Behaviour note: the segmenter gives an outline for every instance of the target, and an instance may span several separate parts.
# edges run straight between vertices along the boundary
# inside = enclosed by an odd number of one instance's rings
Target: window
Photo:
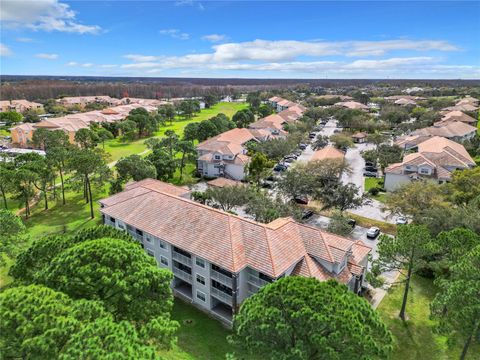
[[[201,284],[204,285],[205,285],[205,278],[202,276],[198,274],[196,276],[196,281]]]
[[[196,257],[196,265],[202,268],[205,268],[205,261],[203,259]]]
[[[199,291],[197,291],[196,295],[198,299],[204,302],[206,301],[206,296],[203,292]]]
[[[142,231],[138,229],[136,229],[136,234],[142,236],[143,236],[143,231]]]
[[[152,243],[152,238],[148,235],[146,235],[145,239],[148,243]]]
[[[164,241],[160,240],[159,239],[159,244],[160,248],[165,249],[167,249],[167,245]]]
[[[423,174],[428,174],[430,173],[429,169],[425,168],[420,168],[420,173]]]
[[[114,218],[110,216],[111,217],[109,217],[111,222],[115,222],[116,221],[115,218]]]
[[[147,254],[152,257],[155,257],[155,255],[154,251],[150,250],[151,249],[146,249]]]
[[[221,156],[219,155],[215,155],[214,158],[216,160],[221,160]]]
[[[125,230],[125,229],[124,225],[120,224],[118,224],[118,227],[123,230]]]
[[[168,266],[168,259],[163,256],[161,256],[160,259],[161,264],[164,264],[162,265]]]

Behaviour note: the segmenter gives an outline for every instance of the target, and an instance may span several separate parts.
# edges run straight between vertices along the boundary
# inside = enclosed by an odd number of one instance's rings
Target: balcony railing
[[[211,278],[231,288],[232,288],[232,282],[233,284],[232,278],[225,275],[212,269],[211,272]]]
[[[248,277],[248,282],[249,282],[254,285],[258,287],[262,287],[268,284],[269,284],[269,282],[265,280],[259,278],[251,274],[249,274]]]
[[[139,241],[143,241],[143,236],[138,234],[134,231],[127,230],[128,233],[134,238]]]
[[[173,251],[172,254],[173,259],[174,259],[181,263],[190,267],[192,266],[192,260],[186,256],[179,253],[175,251]]]
[[[232,296],[214,287],[211,287],[211,295],[228,305],[232,306],[233,302],[233,300]]]
[[[183,280],[191,284],[192,282],[192,275],[182,270],[177,268],[178,267],[173,266],[173,271],[174,275]]]

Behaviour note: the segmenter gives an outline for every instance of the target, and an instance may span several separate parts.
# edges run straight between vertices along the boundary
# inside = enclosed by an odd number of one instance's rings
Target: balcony
[[[211,289],[211,295],[217,299],[231,306],[232,306],[233,302],[233,300],[232,296],[212,286]]]
[[[192,275],[180,269],[175,266],[172,267],[174,275],[183,280],[191,284],[192,282]]]
[[[231,288],[233,283],[232,278],[225,275],[212,269],[211,272],[211,278]]]
[[[251,274],[248,274],[248,279],[247,281],[252,284],[260,288],[261,287],[265,286],[265,285],[269,284],[269,282],[265,280],[259,278]]]
[[[108,218],[105,218],[104,220],[104,224],[107,225],[114,227],[116,227],[116,226],[115,222],[110,221]]]
[[[172,254],[172,258],[176,260],[181,263],[190,267],[192,266],[192,262],[191,258],[190,258],[175,251],[173,251]]]

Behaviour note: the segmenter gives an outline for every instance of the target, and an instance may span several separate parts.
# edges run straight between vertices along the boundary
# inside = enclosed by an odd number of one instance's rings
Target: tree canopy
[[[349,291],[347,287],[333,280],[321,282],[313,278],[297,277],[286,277],[264,287],[256,294],[245,300],[234,320],[234,333],[231,338],[233,344],[246,352],[267,359],[351,359],[356,358],[385,359],[392,349],[393,339],[391,334],[368,302]]]

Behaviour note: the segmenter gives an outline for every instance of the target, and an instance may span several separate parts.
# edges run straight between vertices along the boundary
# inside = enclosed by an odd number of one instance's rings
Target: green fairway
[[[243,103],[222,102],[215,105],[208,109],[204,109],[195,116],[189,119],[178,118],[170,125],[165,126],[155,133],[154,137],[163,137],[166,130],[173,130],[180,138],[183,134],[183,131],[187,124],[208,119],[222,113],[226,115],[230,118],[238,111],[247,108],[249,104]],[[138,154],[148,150],[144,144],[145,139],[142,139],[131,142],[123,142],[118,139],[113,139],[105,142],[105,149],[111,156],[110,162],[116,161],[123,157],[134,154]]]
[[[434,331],[435,321],[430,319],[430,304],[434,297],[436,290],[431,279],[422,278],[417,276],[413,278],[409,295],[407,307],[407,314],[409,318],[404,324],[398,316],[400,310],[404,287],[400,284],[392,287],[378,308],[380,314],[387,326],[393,334],[395,338],[395,347],[392,358],[394,360],[419,359],[428,360],[451,359],[458,359],[462,348],[462,344],[458,343],[451,347],[448,346],[446,337],[438,335]],[[480,346],[471,346],[467,359],[480,359]]]

